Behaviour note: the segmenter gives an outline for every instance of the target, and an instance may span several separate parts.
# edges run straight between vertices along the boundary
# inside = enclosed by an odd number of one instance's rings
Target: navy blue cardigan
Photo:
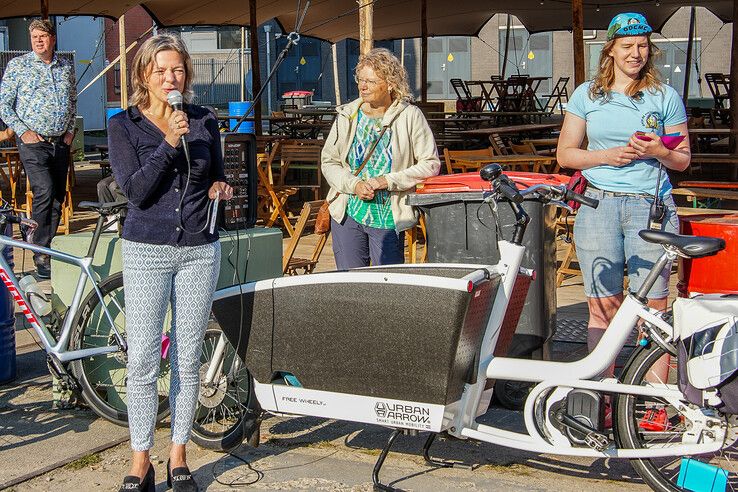
[[[188,172],[186,160],[181,145],[175,148],[164,140],[164,134],[135,107],[115,115],[108,122],[108,136],[110,163],[115,179],[129,200],[129,208],[123,229],[123,239],[150,244],[163,244],[177,246],[195,246],[215,242],[218,238],[217,232],[211,235],[207,229],[200,233],[191,233],[203,228],[207,220],[208,197],[207,193],[213,182],[225,180],[219,131],[216,117],[208,109],[192,105],[184,105],[189,119],[190,131],[186,138],[189,144],[192,165],[189,184],[185,190]],[[186,231],[179,226],[181,193],[185,193],[181,217]]]

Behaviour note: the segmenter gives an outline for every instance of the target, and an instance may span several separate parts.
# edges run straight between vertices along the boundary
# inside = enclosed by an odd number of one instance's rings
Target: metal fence
[[[194,74],[193,89],[195,96],[193,102],[200,105],[222,106],[231,101],[241,101],[241,60],[237,58],[228,60],[211,58],[209,59],[193,59]]]

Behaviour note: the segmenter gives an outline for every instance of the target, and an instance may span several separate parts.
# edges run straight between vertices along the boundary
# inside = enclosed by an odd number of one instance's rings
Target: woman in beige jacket
[[[396,57],[386,49],[374,49],[361,57],[355,71],[360,98],[337,108],[337,116],[322,151],[322,172],[331,187],[327,197],[329,201],[337,196],[330,206],[334,253],[338,270],[371,265],[404,263],[404,231],[417,223],[417,212],[406,203],[406,195],[426,178],[438,174],[440,163],[433,135],[421,111],[409,103],[411,96],[406,72]],[[358,176],[354,175],[385,126],[387,127],[370,158]]]

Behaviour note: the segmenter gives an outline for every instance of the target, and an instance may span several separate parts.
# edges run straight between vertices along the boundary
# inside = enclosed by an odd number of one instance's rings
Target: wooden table
[[[697,139],[692,142],[696,145],[692,150],[693,152],[698,153],[713,150],[717,150],[718,145],[722,147],[727,146],[727,139],[731,134],[731,128],[690,128],[688,131],[690,135]]]
[[[9,147],[5,148],[0,148],[0,159],[3,159],[7,167],[7,172],[0,164],[0,177],[7,182],[9,187],[11,196],[10,203],[12,208],[16,209],[18,205],[16,200],[17,184],[22,171],[22,165],[17,147]],[[1,192],[0,194],[0,200],[2,197]]]
[[[555,163],[555,157],[535,154],[514,154],[516,155],[484,156],[459,158],[455,158],[451,169],[463,172],[475,171],[488,164],[495,163],[502,165],[503,167],[514,168],[525,167],[525,171],[550,173],[549,167]]]
[[[672,189],[672,194],[683,196],[692,201],[694,209],[698,207],[698,198],[712,198],[722,200],[738,200],[738,183],[723,182],[717,183],[692,181],[692,182],[683,181],[679,183],[680,187]]]
[[[465,136],[480,137],[487,137],[493,134],[527,133],[534,133],[560,129],[561,125],[561,122],[556,122],[554,123],[542,123],[532,124],[512,125],[500,127],[483,128],[460,131],[458,133]]]
[[[729,154],[697,153],[693,153],[691,157],[691,163],[696,164],[708,165],[723,164],[730,167],[730,179],[734,181],[738,181],[738,155]]]

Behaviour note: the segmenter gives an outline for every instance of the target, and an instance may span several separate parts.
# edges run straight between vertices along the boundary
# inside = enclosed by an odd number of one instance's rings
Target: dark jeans
[[[38,227],[34,233],[33,240],[34,244],[45,247],[49,247],[59,225],[61,214],[61,207],[65,197],[67,175],[69,163],[69,147],[62,142],[53,144],[46,142],[41,142],[30,144],[22,143],[19,138],[19,154],[33,193],[32,214],[32,219],[38,223]]]
[[[352,218],[346,215],[341,225],[331,218],[331,227],[332,241],[337,270],[369,266],[386,265],[404,263],[404,233],[398,233],[394,230],[374,228],[358,223]]]

